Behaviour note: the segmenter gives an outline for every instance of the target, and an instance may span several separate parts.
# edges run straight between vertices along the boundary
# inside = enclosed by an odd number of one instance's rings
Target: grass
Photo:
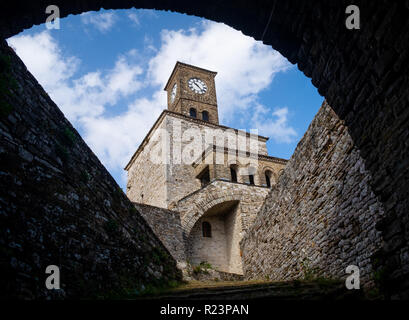
[[[212,265],[209,263],[205,261],[203,261],[198,265],[194,266],[192,270],[194,274],[204,273],[207,274],[208,272],[208,270],[212,269]]]

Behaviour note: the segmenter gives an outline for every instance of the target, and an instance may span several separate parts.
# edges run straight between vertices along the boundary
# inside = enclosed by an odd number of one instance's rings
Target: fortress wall
[[[183,263],[186,261],[185,252],[185,245],[183,237],[183,229],[181,224],[180,215],[178,212],[144,204],[137,203],[133,203],[136,208],[141,214],[151,227],[155,234],[169,251],[178,263]]]
[[[158,283],[163,284],[172,279],[179,279],[181,275],[177,269],[175,261],[88,146],[11,49],[3,40],[0,44],[0,78],[1,84],[0,101],[0,187],[1,191],[0,204],[0,297],[29,299],[94,297],[119,292],[124,288],[134,288],[139,290],[138,286]],[[46,270],[47,265],[57,265],[60,269],[62,290],[49,290],[45,288]]]
[[[375,224],[383,215],[383,210],[373,193],[369,185],[371,178],[358,151],[353,142],[343,121],[339,119],[328,104],[324,102],[279,178],[277,185],[273,187],[252,225],[241,242],[245,278],[267,278],[277,280],[301,278],[308,272],[316,268],[320,270],[317,274],[345,278],[345,268],[352,264],[360,267],[361,278],[369,285],[373,280],[371,256],[382,246],[380,232],[376,231]]]

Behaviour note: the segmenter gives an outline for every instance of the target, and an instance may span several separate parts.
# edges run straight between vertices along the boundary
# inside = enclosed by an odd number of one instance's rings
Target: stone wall
[[[278,182],[270,192],[253,225],[248,230],[241,243],[243,254],[244,269],[246,278],[267,278],[277,280],[300,278],[313,271],[317,274],[345,278],[345,270],[348,265],[359,265],[362,280],[367,286],[373,283],[373,271],[371,257],[382,245],[380,232],[375,229],[375,225],[383,216],[383,208],[372,192],[370,185],[371,175],[366,169],[363,161],[349,134],[344,122],[339,119],[328,104],[324,102],[279,178]]]
[[[160,137],[149,139],[138,155],[127,170],[127,189],[126,193],[129,199],[134,202],[147,204],[158,207],[167,208],[168,204],[167,191],[167,166],[165,161],[158,161],[161,155],[160,153],[161,145]],[[165,123],[159,123],[157,127],[160,130],[165,128]],[[158,156],[158,158],[153,157]]]
[[[170,252],[181,268],[186,267],[180,264],[186,263],[185,251],[185,247],[183,235],[183,229],[181,224],[180,215],[178,212],[166,209],[139,203],[133,203],[136,208],[148,223],[156,235]]]
[[[225,228],[225,221],[223,216],[215,215],[211,216],[200,218],[192,229],[187,242],[188,261],[193,265],[198,265],[202,262],[210,263],[215,270],[226,272],[231,272],[229,266],[227,252],[226,248],[228,235]],[[202,222],[207,221],[211,226],[211,237],[203,237],[202,232]]]
[[[240,246],[239,245],[243,235],[244,231],[242,225],[241,216],[240,205],[238,205],[225,215],[224,220],[225,224],[226,240],[226,254],[227,264],[229,267],[228,272],[233,273],[239,274],[243,274],[243,270],[242,266]]]
[[[0,109],[0,246],[0,271],[1,275],[0,298],[70,298],[102,296],[117,293],[126,288],[140,289],[149,284],[163,284],[172,279],[181,278],[175,261],[94,154],[11,49],[3,40],[0,45]],[[45,288],[46,270],[47,265],[57,265],[60,269],[62,290],[50,291]]]

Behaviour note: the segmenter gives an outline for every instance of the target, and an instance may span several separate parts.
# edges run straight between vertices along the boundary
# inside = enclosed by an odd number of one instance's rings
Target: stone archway
[[[186,238],[190,233],[193,227],[202,216],[210,209],[220,204],[232,201],[239,203],[242,217],[242,229],[245,230],[250,226],[263,202],[268,193],[268,189],[263,187],[254,186],[250,187],[246,184],[234,183],[227,181],[219,180],[215,180],[205,187],[178,201],[175,210],[180,213],[182,227]]]
[[[189,235],[193,227],[198,221],[201,218],[211,209],[218,206],[224,203],[228,203],[230,201],[236,201],[237,203],[241,200],[240,196],[228,195],[223,195],[214,199],[208,199],[199,202],[195,202],[195,206],[197,209],[197,211],[190,211],[187,215],[183,216],[182,220],[182,224],[187,237]],[[206,201],[209,200],[209,202]]]
[[[195,264],[205,261],[211,263],[217,270],[232,273],[242,274],[242,265],[240,248],[239,244],[244,234],[253,222],[269,191],[268,188],[220,180],[214,180],[205,187],[178,201],[176,208],[180,215],[186,246],[186,254],[187,260]],[[215,232],[215,236],[209,239],[203,237],[201,225],[204,222],[209,222],[214,228]]]
[[[186,252],[187,260],[194,265],[198,265],[202,262],[210,263],[215,270],[231,273],[243,274],[242,261],[241,261],[239,241],[242,235],[242,228],[239,201],[230,201],[220,202],[204,212],[202,216],[197,220],[187,236],[186,243]]]

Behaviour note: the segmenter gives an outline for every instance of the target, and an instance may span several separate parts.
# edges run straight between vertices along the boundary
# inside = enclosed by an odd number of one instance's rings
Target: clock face
[[[188,80],[188,85],[190,89],[196,93],[200,94],[204,94],[207,90],[207,87],[204,81],[203,81],[198,78],[192,78]]]
[[[177,90],[177,84],[175,83],[172,89],[171,96],[171,102],[174,102],[176,96]]]

